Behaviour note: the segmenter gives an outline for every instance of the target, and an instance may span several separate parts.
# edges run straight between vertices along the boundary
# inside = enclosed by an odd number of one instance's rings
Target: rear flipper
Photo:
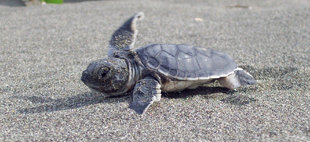
[[[237,68],[234,72],[234,73],[226,77],[220,78],[219,81],[221,85],[227,88],[231,89],[235,89],[241,86],[248,85],[252,85],[257,83],[253,76],[249,74],[249,73],[244,70],[240,68]]]

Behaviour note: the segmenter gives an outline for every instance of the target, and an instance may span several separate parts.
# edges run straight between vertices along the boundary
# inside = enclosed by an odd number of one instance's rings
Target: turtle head
[[[126,62],[124,59],[114,58],[106,58],[108,59],[104,59],[96,60],[89,64],[89,65],[85,71],[83,71],[81,79],[83,83],[89,87],[92,90],[103,93],[110,96],[113,95],[117,95],[125,93],[127,90],[126,88],[128,80],[129,74],[128,67]]]

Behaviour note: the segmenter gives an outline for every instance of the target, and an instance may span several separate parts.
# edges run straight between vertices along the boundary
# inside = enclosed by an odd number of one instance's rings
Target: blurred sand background
[[[26,7],[17,0],[1,0],[0,5],[0,135],[0,141],[88,141],[92,140],[129,141],[158,141],[162,140],[173,141],[199,141],[310,141],[310,5],[310,0],[272,0],[254,1],[246,0],[234,1],[200,0],[188,1],[166,0],[140,1],[136,0],[68,1],[61,5],[47,5]],[[248,71],[258,80],[258,85],[240,88],[235,92],[222,88],[216,83],[209,86],[177,93],[165,94],[161,101],[152,105],[146,114],[142,116],[138,115],[128,108],[131,97],[105,98],[99,95],[91,94],[89,90],[80,80],[81,73],[92,60],[106,57],[108,42],[112,33],[129,17],[142,10],[147,17],[138,24],[139,33],[136,44],[137,48],[152,43],[159,43],[190,44],[225,52],[232,56],[240,66]]]

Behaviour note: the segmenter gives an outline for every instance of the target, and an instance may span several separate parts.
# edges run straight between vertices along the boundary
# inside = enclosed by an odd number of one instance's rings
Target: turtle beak
[[[82,76],[81,79],[84,84],[86,84],[86,79],[88,75],[88,71],[86,70],[82,72]]]

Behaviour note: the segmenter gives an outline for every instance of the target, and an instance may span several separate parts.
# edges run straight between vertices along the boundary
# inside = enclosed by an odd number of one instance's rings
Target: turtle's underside
[[[242,69],[238,67],[231,57],[224,53],[209,49],[187,45],[163,44],[153,44],[133,50],[134,44],[138,32],[136,28],[136,22],[145,16],[141,11],[126,21],[112,36],[109,47],[109,58],[93,61],[83,73],[81,80],[91,89],[108,95],[120,95],[133,90],[133,100],[129,107],[140,114],[144,113],[151,104],[155,101],[159,101],[161,97],[161,91],[169,92],[187,89],[193,89],[211,82],[211,81],[218,80],[222,86],[230,89],[234,89],[244,85],[250,85],[256,83],[255,79],[248,73]]]

